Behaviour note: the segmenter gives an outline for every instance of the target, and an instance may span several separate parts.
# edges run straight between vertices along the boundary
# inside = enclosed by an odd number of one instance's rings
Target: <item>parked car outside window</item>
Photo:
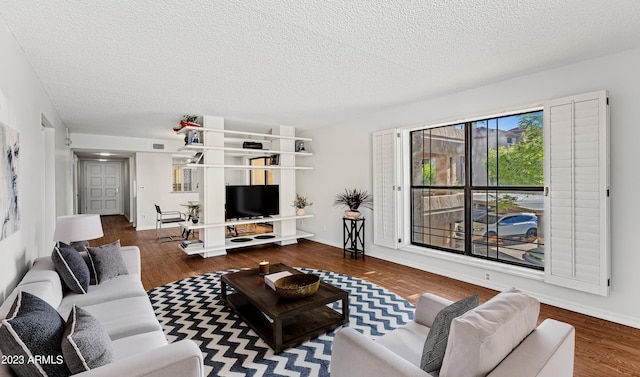
[[[537,216],[532,213],[511,213],[503,215],[489,214],[480,216],[473,221],[473,236],[493,237],[496,236],[502,237],[517,236],[523,236],[527,238],[537,237]],[[464,233],[464,221],[458,225],[457,233],[457,237],[463,237]]]

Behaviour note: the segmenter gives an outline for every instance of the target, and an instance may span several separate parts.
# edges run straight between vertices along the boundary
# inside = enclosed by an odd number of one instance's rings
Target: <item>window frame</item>
[[[172,163],[172,193],[190,193],[197,192],[197,182],[195,173],[196,169],[192,168],[187,168],[180,164]],[[188,170],[191,172],[190,176],[191,190],[185,190],[185,186],[186,180],[184,175],[186,170]],[[180,171],[180,179],[181,177],[179,184],[176,180],[176,170]],[[179,190],[175,189],[179,186]]]
[[[373,190],[376,209],[373,213],[374,221],[374,244],[384,248],[372,250],[375,256],[451,277],[480,282],[486,279],[474,278],[473,273],[494,271],[606,297],[611,289],[610,158],[610,114],[608,90],[597,91],[542,101],[530,109],[522,107],[513,111],[429,125],[421,124],[377,131],[373,135]],[[412,168],[411,156],[406,152],[410,147],[410,132],[424,128],[450,125],[496,116],[504,116],[539,110],[543,105],[544,140],[544,223],[538,226],[544,231],[545,249],[544,272],[512,265],[493,262],[435,249],[411,245],[410,209],[411,191],[406,188],[411,186]],[[585,207],[577,196],[592,192],[592,199],[599,205],[596,211],[576,213],[576,209]],[[563,202],[556,206],[551,204],[559,199],[571,203],[571,218],[554,218],[554,209],[564,210]],[[585,171],[583,161],[577,161],[585,156],[585,152],[595,152],[595,158],[590,157],[590,167]],[[571,185],[566,185],[567,176],[566,165],[554,166],[551,161],[568,163],[571,168]],[[385,220],[393,231],[383,233],[380,226]],[[576,242],[590,241],[590,247],[575,247]],[[589,179],[590,189],[575,180]],[[584,228],[593,225],[594,218],[598,228]],[[444,264],[434,263],[435,259],[443,260]],[[584,139],[585,131],[592,137]],[[449,264],[461,265],[460,269]],[[581,227],[582,231],[574,230]]]
[[[268,168],[271,164],[272,158],[267,156],[262,156],[258,157],[249,158],[249,165],[254,166],[254,161],[262,161],[264,165],[256,165],[259,166],[265,166],[265,169],[253,169],[249,171],[249,185],[269,185],[273,184],[273,172]],[[261,183],[255,182],[257,175],[261,172],[263,172],[263,177],[260,177],[263,182]]]
[[[473,226],[464,226],[464,250],[452,248],[420,242],[414,240],[414,190],[438,190],[463,191],[464,202],[463,206],[464,224],[473,224],[473,193],[478,191],[491,192],[508,192],[535,192],[544,193],[544,182],[539,186],[491,186],[486,181],[486,185],[473,185],[473,164],[466,163],[473,158],[473,123],[485,121],[506,117],[541,112],[544,119],[544,106],[535,106],[498,114],[489,114],[459,121],[448,122],[432,125],[423,125],[405,130],[408,144],[408,153],[405,153],[408,163],[402,165],[408,179],[406,187],[408,199],[407,216],[405,220],[408,224],[405,244],[422,249],[432,249],[475,259],[479,259],[500,265],[511,265],[531,270],[544,271],[544,267],[523,262],[521,263],[505,259],[477,254],[473,252]],[[464,134],[464,185],[421,185],[415,184],[412,170],[414,147],[412,140],[413,133],[437,128],[463,126]],[[497,221],[501,218],[500,214],[496,213]],[[489,246],[489,240],[485,243]]]

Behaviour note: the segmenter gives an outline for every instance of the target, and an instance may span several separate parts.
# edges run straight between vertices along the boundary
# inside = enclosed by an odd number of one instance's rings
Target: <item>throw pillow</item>
[[[0,352],[13,362],[10,366],[18,376],[47,376],[52,377],[67,376],[71,374],[65,363],[62,353],[61,344],[65,323],[56,310],[43,300],[34,295],[19,291],[7,317],[0,326]]]
[[[89,285],[96,285],[96,278],[95,273],[93,270],[89,256],[88,249],[87,251],[79,252],[80,255],[83,259],[89,271]]]
[[[56,270],[61,277],[67,287],[73,292],[81,294],[87,294],[89,283],[89,268],[82,257],[75,248],[60,242],[59,244],[55,246],[51,256],[53,262]]]
[[[68,367],[73,374],[84,372],[110,363],[115,360],[115,354],[111,343],[111,339],[99,322],[89,313],[85,310],[74,305],[67,321],[62,343],[62,352]]]
[[[432,326],[427,336],[423,350],[421,364],[421,368],[427,372],[432,372],[437,371],[441,368],[447,345],[450,327],[453,319],[478,306],[479,300],[479,295],[474,295],[458,301],[442,309],[436,316]]]
[[[442,375],[455,376],[485,376],[491,371],[536,328],[540,305],[539,301],[516,289],[512,288],[499,294],[476,308],[453,320],[451,324],[448,349],[440,371]]]
[[[93,272],[96,277],[96,283],[99,284],[103,283],[120,275],[128,275],[128,270],[121,255],[120,246],[120,239],[112,243],[95,248],[91,247],[88,248],[89,258]]]
[[[83,252],[87,251],[88,247],[90,246],[88,241],[75,241],[70,243],[70,246],[74,248],[79,252]]]

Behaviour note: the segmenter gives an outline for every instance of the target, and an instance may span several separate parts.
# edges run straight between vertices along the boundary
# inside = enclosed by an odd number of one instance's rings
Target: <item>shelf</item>
[[[238,165],[216,164],[186,164],[185,167],[190,168],[225,168],[241,170],[312,170],[314,167],[292,166],[282,166],[276,165],[260,166]]]
[[[217,223],[201,224],[194,224],[187,222],[183,222],[179,223],[181,229],[192,230],[210,228],[230,226],[250,224],[258,223],[263,222],[275,222],[289,220],[295,220],[300,219],[309,218],[313,217],[312,213],[307,215],[297,216],[275,216],[252,219],[237,220],[221,222]]]
[[[269,156],[275,154],[291,155],[300,156],[311,156],[313,153],[305,152],[296,152],[275,150],[261,149],[236,148],[234,147],[215,147],[200,145],[187,145],[178,149],[178,151],[197,151],[214,150],[218,150],[226,152],[234,152],[232,153],[226,153],[226,155],[235,155],[239,156],[248,155],[260,155]]]
[[[232,242],[231,239],[225,239],[225,245],[206,247],[189,249],[189,250],[179,247],[188,255],[194,255],[227,250],[230,249],[253,246],[282,241],[294,240],[295,239],[312,237],[315,234],[298,231],[296,234],[287,236],[281,236],[271,233],[263,234],[259,234],[256,236],[273,234],[275,237],[267,239],[254,239],[255,236],[237,237],[240,238],[252,238],[251,241],[243,242]]]
[[[182,153],[192,155],[191,161],[180,165],[185,169],[221,169],[219,170],[199,170],[196,174],[201,179],[202,189],[198,192],[205,214],[224,214],[224,203],[215,193],[224,193],[224,185],[229,182],[224,178],[228,173],[232,181],[249,181],[249,172],[265,172],[274,171],[274,182],[281,186],[281,195],[294,197],[295,193],[296,170],[312,170],[313,166],[294,166],[302,163],[291,157],[304,157],[314,155],[304,149],[303,145],[312,139],[295,136],[295,128],[290,126],[276,126],[267,133],[247,132],[224,129],[224,118],[212,116],[203,116],[203,124],[207,127],[184,127],[175,133],[182,136],[197,133],[202,143],[185,144],[177,149]],[[280,212],[292,215],[224,221],[224,216],[207,216],[209,223],[194,224],[190,221],[179,223],[183,230],[218,229],[214,231],[201,232],[200,237],[203,244],[182,249],[186,254],[193,255],[197,254],[205,258],[226,254],[226,250],[276,242],[283,244],[293,243],[295,239],[314,236],[313,234],[295,231],[296,220],[312,217],[314,215],[294,216],[287,203],[280,202]],[[224,238],[224,227],[264,222],[288,221],[271,239],[258,239],[258,235],[249,238],[243,242],[232,242]],[[247,160],[252,158],[265,158],[278,163],[274,165],[251,165]],[[256,146],[262,149],[242,148],[245,146]],[[236,170],[243,173],[239,174],[227,170]],[[255,145],[244,144],[250,141]],[[296,147],[303,151],[296,152]]]
[[[237,131],[233,130],[221,129],[212,129],[200,127],[185,127],[175,133],[184,134],[190,131],[197,131],[210,132],[221,133],[231,135],[241,135],[249,137],[254,137],[266,140],[291,140],[312,141],[312,139],[293,136],[286,136],[269,134],[250,132]]]

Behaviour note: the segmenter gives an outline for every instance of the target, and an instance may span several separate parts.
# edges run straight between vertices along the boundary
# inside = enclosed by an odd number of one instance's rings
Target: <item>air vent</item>
[[[164,150],[164,144],[153,144],[153,149],[156,150]]]

